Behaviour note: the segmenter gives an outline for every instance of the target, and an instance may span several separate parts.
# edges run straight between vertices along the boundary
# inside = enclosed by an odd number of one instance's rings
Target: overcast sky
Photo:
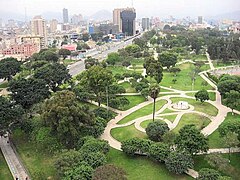
[[[147,16],[165,16],[169,15],[178,16],[196,16],[200,15],[207,16],[211,16],[240,10],[240,0],[133,0],[133,4],[137,11],[138,17]],[[27,9],[27,15],[32,16],[40,14],[47,12],[61,12],[64,7],[68,9],[70,15],[74,14],[79,13],[83,14],[84,16],[88,16],[100,10],[107,10],[111,12],[114,8],[125,7],[130,7],[132,4],[132,0],[0,0],[0,12],[4,12],[19,13],[24,14],[25,8]]]

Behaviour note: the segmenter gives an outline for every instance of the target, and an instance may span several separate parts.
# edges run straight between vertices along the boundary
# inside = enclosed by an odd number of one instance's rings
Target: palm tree
[[[154,122],[155,112],[155,108],[156,98],[157,98],[160,91],[160,86],[158,84],[154,84],[150,86],[149,89],[149,95],[152,99],[153,97],[154,102],[153,107],[153,120]]]

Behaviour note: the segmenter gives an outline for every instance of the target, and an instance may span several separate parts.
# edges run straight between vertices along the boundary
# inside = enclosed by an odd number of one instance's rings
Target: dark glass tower
[[[133,36],[135,33],[135,25],[136,13],[133,11],[129,10],[125,10],[121,12],[122,28],[122,33],[123,33],[128,36]]]

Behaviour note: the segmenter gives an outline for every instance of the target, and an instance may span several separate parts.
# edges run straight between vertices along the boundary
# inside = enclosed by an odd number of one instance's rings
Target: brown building
[[[3,50],[2,53],[5,56],[9,56],[17,58],[18,59],[22,59],[20,60],[27,58],[31,56],[35,53],[38,52],[38,46],[37,44],[29,43],[25,43],[21,44],[12,45],[8,48]]]
[[[31,22],[31,31],[33,36],[38,36],[43,37],[43,46],[46,47],[47,45],[47,32],[46,23],[44,19],[40,16],[35,16]]]

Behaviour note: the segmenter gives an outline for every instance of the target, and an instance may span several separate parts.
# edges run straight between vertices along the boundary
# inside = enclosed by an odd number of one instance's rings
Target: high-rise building
[[[73,15],[71,19],[71,23],[74,25],[80,25],[81,21],[83,21],[83,16],[81,14],[77,15],[75,15],[77,14]]]
[[[56,19],[52,19],[50,22],[50,32],[53,33],[57,31],[57,29],[58,21]]]
[[[203,24],[203,17],[202,16],[198,16],[198,24]]]
[[[150,19],[148,18],[142,18],[142,27],[143,31],[151,29],[150,28]]]
[[[35,16],[31,22],[31,31],[33,36],[38,36],[42,37],[42,45],[40,46],[46,47],[47,45],[47,34],[46,23],[44,19],[40,16]]]
[[[68,13],[68,9],[64,8],[63,11],[63,23],[68,23],[69,21]]]
[[[130,36],[135,34],[136,28],[135,26],[136,12],[134,8],[123,8],[119,9],[114,9],[113,14],[113,24],[119,26],[119,32],[125,33],[126,35]]]

